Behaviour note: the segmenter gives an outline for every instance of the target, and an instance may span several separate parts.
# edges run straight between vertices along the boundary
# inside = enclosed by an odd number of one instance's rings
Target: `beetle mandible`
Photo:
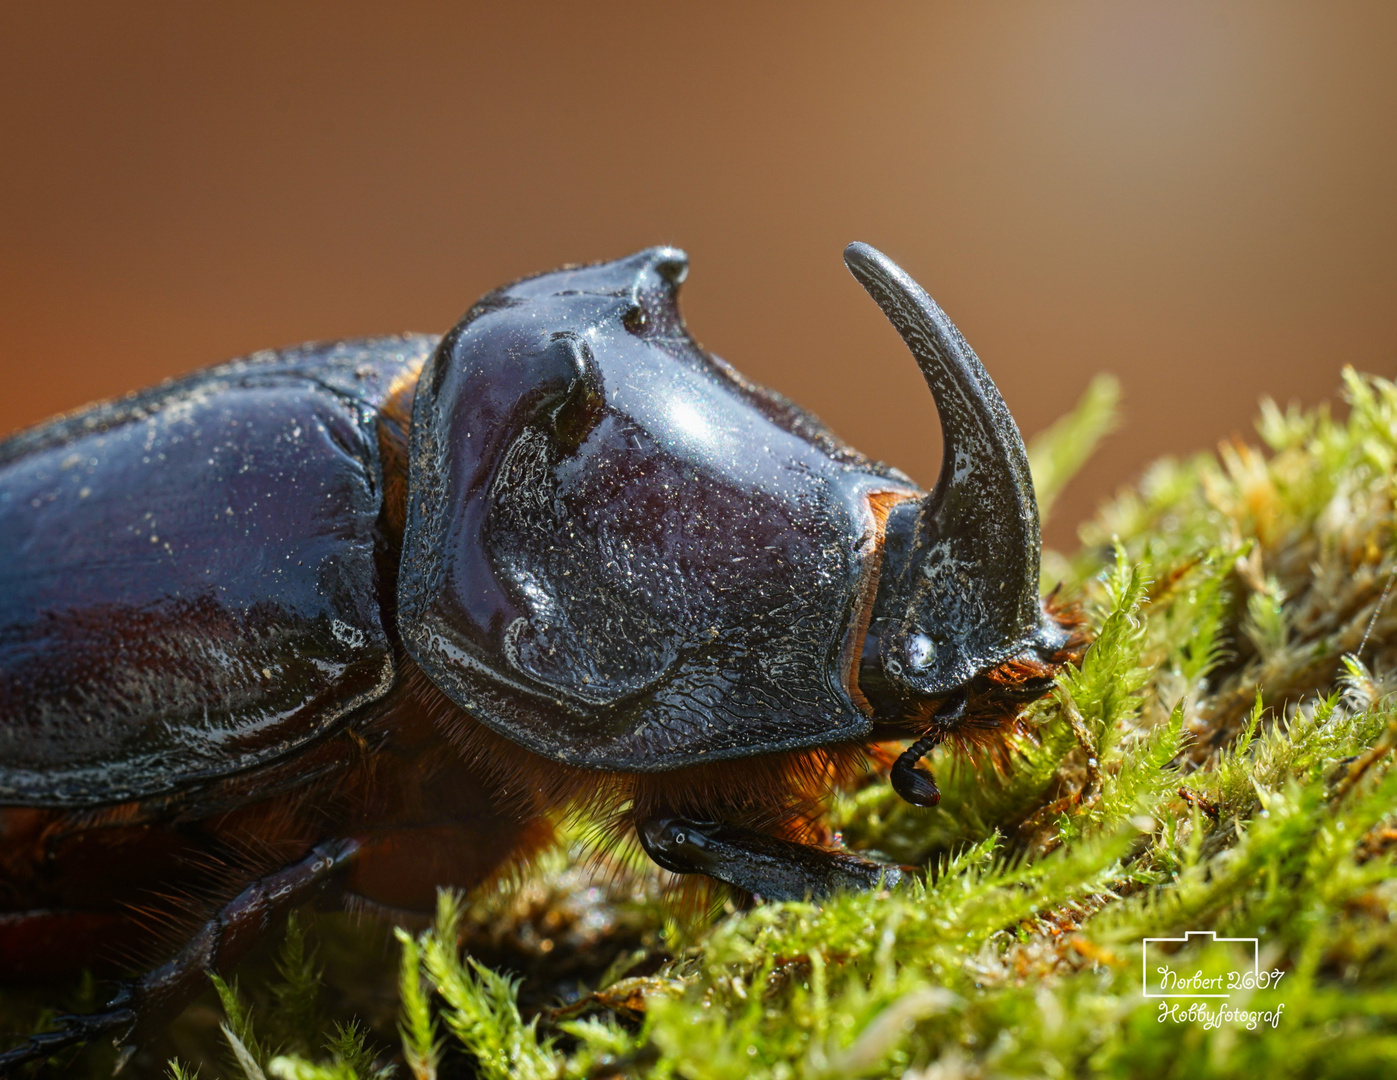
[[[326,891],[372,910],[430,910],[437,886],[471,888],[548,842],[550,812],[579,806],[633,831],[657,863],[777,900],[895,881],[899,871],[808,843],[813,809],[877,740],[915,739],[890,772],[898,793],[924,807],[940,797],[919,759],[940,741],[1004,727],[1079,646],[1072,617],[1039,600],[1040,525],[1023,441],[994,384],[950,320],[903,270],[869,245],[850,244],[844,260],[908,344],[934,396],[944,435],[943,471],[931,494],[842,443],[814,417],[703,351],[687,333],[675,300],[688,260],[672,247],[526,278],[485,295],[444,338],[393,337],[263,352],[23,431],[0,445],[0,966],[13,981],[144,954],[153,965],[101,1011],[0,1056],[0,1068],[165,1010],[237,958],[288,909]],[[144,928],[162,921],[181,929],[173,946]]]

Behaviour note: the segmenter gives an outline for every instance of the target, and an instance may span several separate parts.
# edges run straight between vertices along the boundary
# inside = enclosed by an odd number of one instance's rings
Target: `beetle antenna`
[[[939,803],[941,794],[930,771],[917,767],[922,758],[944,739],[944,733],[938,728],[924,736],[902,753],[891,768],[890,777],[893,788],[904,800],[916,806],[933,807]]]
[[[933,727],[900,755],[890,770],[890,781],[897,794],[913,805],[932,808],[939,803],[941,794],[931,773],[918,767],[923,757],[943,741],[948,733],[950,723],[963,715],[966,705],[965,693],[961,692],[947,702],[936,715]]]

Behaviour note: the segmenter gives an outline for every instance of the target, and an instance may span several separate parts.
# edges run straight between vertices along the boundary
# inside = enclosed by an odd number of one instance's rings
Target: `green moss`
[[[725,911],[711,920],[682,918],[660,900],[661,875],[640,861],[610,868],[611,954],[592,941],[596,974],[553,1009],[458,947],[474,924],[549,926],[540,916],[590,889],[565,851],[541,860],[528,880],[463,906],[446,896],[433,930],[400,934],[401,1051],[374,1052],[361,1032],[314,1030],[314,955],[295,931],[284,955],[280,999],[301,1027],[258,1042],[264,1022],[226,991],[230,1075],[294,1078],[367,1077],[396,1059],[399,1073],[421,1080],[464,1068],[489,1077],[646,1076],[700,1078],[1075,1076],[1192,1077],[1397,1075],[1397,876],[1394,872],[1397,618],[1392,600],[1397,387],[1347,371],[1347,417],[1263,405],[1259,430],[1267,450],[1229,442],[1215,454],[1158,463],[1082,528],[1080,552],[1045,554],[1045,579],[1080,597],[1096,637],[1080,668],[1063,672],[1054,694],[1030,708],[1010,767],[943,749],[933,763],[946,797],[934,810],[908,807],[877,777],[836,799],[828,820],[848,845],[927,867],[926,879],[889,892]],[[1196,932],[1259,939],[1262,968],[1282,973],[1277,984],[1201,1003],[1276,1020],[1173,1022],[1163,1001],[1142,996],[1142,939]],[[1034,471],[1048,503],[1113,421],[1114,390],[1103,382],[1033,449]],[[1225,976],[1244,956],[1196,949],[1205,975]]]

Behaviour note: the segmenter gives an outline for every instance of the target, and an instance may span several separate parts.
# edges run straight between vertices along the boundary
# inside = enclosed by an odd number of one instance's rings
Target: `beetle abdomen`
[[[394,380],[414,373],[435,342],[416,337],[305,347],[235,361],[120,401],[91,407],[0,443],[0,803],[59,806],[93,805],[150,796],[275,760],[334,727],[353,710],[386,694],[394,673],[377,565],[382,484],[374,419]]]

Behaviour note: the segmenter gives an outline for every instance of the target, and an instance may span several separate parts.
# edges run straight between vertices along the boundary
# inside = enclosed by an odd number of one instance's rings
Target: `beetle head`
[[[879,587],[863,650],[860,684],[880,713],[895,712],[911,703],[966,689],[974,680],[1007,660],[1022,656],[1051,661],[1069,638],[1059,621],[1045,615],[1039,596],[1040,541],[1039,518],[1025,446],[1001,395],[963,336],[930,296],[894,262],[869,245],[854,243],[845,250],[846,265],[888,317],[913,354],[935,400],[943,434],[943,462],[937,486],[922,499],[902,502],[888,514]]]

